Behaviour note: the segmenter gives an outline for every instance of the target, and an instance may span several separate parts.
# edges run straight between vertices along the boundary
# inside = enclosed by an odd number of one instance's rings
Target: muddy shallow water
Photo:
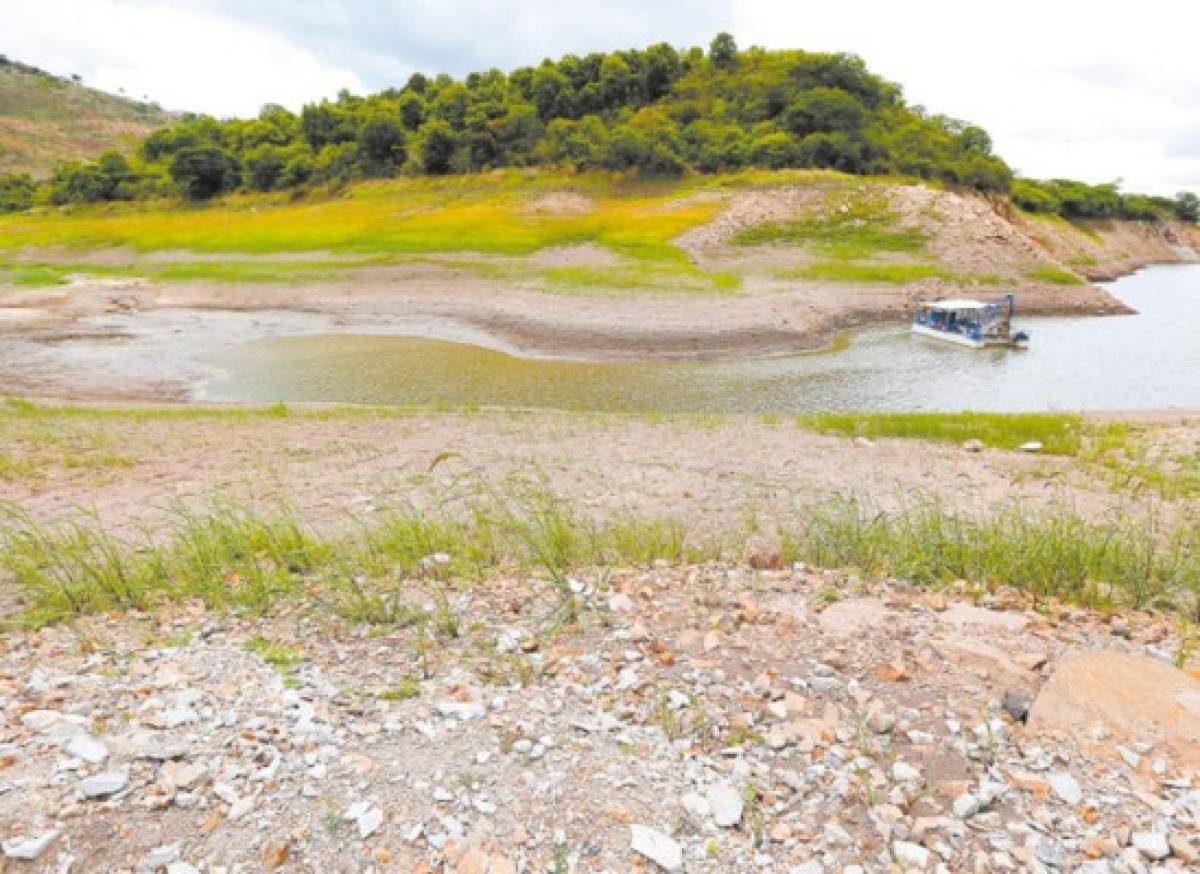
[[[964,408],[1006,410],[1200,408],[1200,265],[1152,267],[1111,284],[1108,290],[1140,312],[1132,317],[1018,319],[1034,333],[1029,350],[972,350],[912,336],[904,324],[875,327],[857,333],[846,350],[761,359],[675,362],[595,362],[524,358],[485,335],[448,323],[394,322],[368,333],[344,334],[328,316],[288,311],[163,310],[92,317],[70,334],[0,340],[0,378],[9,390],[32,394],[102,397],[149,397],[226,402],[307,401],[541,407],[632,411],[784,413],[817,410],[951,410]]]

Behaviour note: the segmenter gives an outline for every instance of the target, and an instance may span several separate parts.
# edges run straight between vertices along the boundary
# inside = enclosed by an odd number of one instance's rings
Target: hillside
[[[662,42],[645,48],[548,59],[535,67],[474,72],[461,79],[415,73],[403,84],[365,97],[342,92],[336,100],[308,104],[298,115],[278,105],[266,105],[254,120],[192,116],[144,138],[135,157],[60,167],[51,182],[38,189],[0,174],[0,211],[21,211],[35,205],[179,198],[202,202],[233,192],[330,189],[361,179],[472,174],[503,168],[541,167],[578,172],[612,172],[655,178],[787,169],[833,170],[863,176],[901,176],[983,192],[1012,201],[1026,211],[1075,219],[1199,220],[1200,198],[1184,191],[1173,199],[1120,192],[1115,184],[1092,185],[1063,179],[1017,179],[982,127],[908,104],[901,86],[871,72],[862,59],[850,54],[752,48],[740,50],[728,34],[719,34],[707,48],[678,49]]]
[[[1184,223],[1083,220],[1025,214],[980,194],[907,181],[816,171],[755,172],[651,181],[608,174],[566,174],[527,170],[458,177],[408,178],[351,185],[336,196],[299,199],[280,193],[231,196],[219,205],[187,209],[167,205],[105,204],[0,216],[0,306],[5,334],[76,333],[115,306],[148,314],[199,307],[246,312],[305,312],[332,317],[344,330],[369,332],[415,321],[437,336],[460,338],[519,353],[600,359],[721,358],[785,354],[827,343],[837,332],[867,323],[908,318],[917,299],[964,295],[984,298],[1013,290],[1021,314],[1103,314],[1128,310],[1090,280],[1121,274],[1143,265],[1200,258],[1200,231]],[[18,393],[57,394],[58,383],[43,384],[28,370],[13,368],[3,389]],[[172,388],[139,379],[105,396],[177,398]],[[89,395],[94,375],[79,373],[69,379],[58,369],[52,380],[68,379],[75,395]]]
[[[108,149],[131,150],[141,138],[171,121],[171,115],[156,106],[99,91],[16,62],[0,60],[0,173],[28,173],[37,178],[46,178],[64,161],[93,159]]]

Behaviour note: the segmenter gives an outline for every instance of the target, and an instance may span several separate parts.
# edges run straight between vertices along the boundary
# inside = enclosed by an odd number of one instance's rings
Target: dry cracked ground
[[[252,871],[503,872],[754,871],[772,872],[997,871],[1184,872],[1200,864],[1200,681],[1171,664],[1180,645],[1170,621],[1149,615],[1107,617],[1074,608],[1031,609],[1017,594],[930,593],[895,581],[875,583],[799,567],[774,571],[716,564],[610,571],[569,581],[582,609],[573,623],[555,621],[555,600],[530,580],[499,581],[465,590],[443,606],[445,634],[428,640],[416,629],[392,629],[383,637],[335,622],[318,609],[302,606],[259,621],[209,614],[199,605],[8,635],[0,646],[0,826],[8,871],[248,872]]]

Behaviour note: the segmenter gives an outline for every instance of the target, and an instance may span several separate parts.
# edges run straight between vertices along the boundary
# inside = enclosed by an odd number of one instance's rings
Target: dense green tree
[[[1200,222],[1200,196],[1192,192],[1181,192],[1176,196],[1175,205],[1176,213],[1180,219],[1195,223]]]
[[[21,211],[31,208],[36,184],[29,174],[0,174],[0,213]]]
[[[433,119],[423,125],[419,132],[419,164],[421,171],[433,175],[443,175],[451,171],[453,157],[458,146],[458,140],[452,127],[443,119]]]
[[[240,175],[238,161],[224,149],[213,145],[198,145],[185,148],[176,153],[170,164],[170,174],[186,198],[193,200],[206,200],[237,187]]]
[[[736,65],[738,54],[736,42],[733,36],[724,32],[719,34],[711,41],[709,49],[709,57],[713,65],[719,68],[728,68]]]
[[[389,176],[405,161],[405,131],[399,120],[392,116],[381,112],[366,118],[363,122],[357,138],[363,171],[368,176]]]
[[[861,58],[851,54],[738,48],[732,36],[720,33],[707,48],[679,50],[663,42],[644,49],[569,55],[512,71],[480,70],[458,80],[446,74],[410,76],[404,86],[361,97],[348,92],[305,106],[299,114],[268,103],[255,118],[222,120],[191,114],[147,137],[132,160],[116,155],[62,165],[48,182],[31,195],[25,182],[6,178],[0,191],[0,209],[17,209],[45,199],[62,204],[173,195],[202,199],[235,189],[265,191],[337,184],[364,177],[386,177],[400,172],[439,174],[542,164],[654,174],[729,172],[744,167],[822,167],[862,174],[898,173],[1001,195],[1010,193],[1017,207],[1070,218],[1198,219],[1200,201],[1192,194],[1172,199],[1121,193],[1115,185],[1091,185],[1070,180],[1015,180],[984,129],[906,104],[900,87],[870,72]]]

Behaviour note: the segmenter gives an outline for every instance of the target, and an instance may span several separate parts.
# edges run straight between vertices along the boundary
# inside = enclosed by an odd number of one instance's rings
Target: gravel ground
[[[410,598],[437,611],[433,625],[372,631],[335,622],[319,605],[297,605],[262,619],[209,614],[196,605],[164,607],[158,614],[104,617],[0,638],[0,835],[9,871],[233,872],[237,871],[556,872],[803,872],[978,871],[1184,872],[1200,866],[1200,672],[1170,666],[1180,645],[1170,620],[1141,613],[1114,617],[1046,604],[1036,613],[1015,594],[967,598],[966,587],[937,594],[894,581],[872,582],[807,569],[753,570],[740,564],[608,570],[570,581],[581,608],[577,622],[562,623],[544,583],[518,578],[452,588],[442,600],[432,580],[413,580]],[[1132,687],[1077,671],[1098,653],[1136,670]],[[1095,711],[1054,706],[1064,687],[1096,705]],[[769,544],[748,558],[757,566],[775,563]]]

